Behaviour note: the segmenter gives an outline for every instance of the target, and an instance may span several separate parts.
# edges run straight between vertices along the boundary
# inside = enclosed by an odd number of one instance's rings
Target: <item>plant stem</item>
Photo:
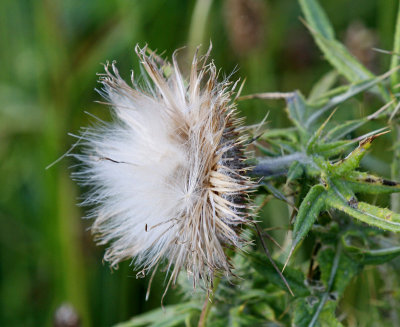
[[[399,123],[396,122],[394,127],[394,131],[393,135],[394,139],[394,149],[393,160],[391,166],[391,178],[396,181],[398,180],[400,176],[399,172],[400,164],[400,144],[399,146],[400,138],[400,128]],[[391,209],[396,212],[400,212],[400,195],[396,193],[392,193],[394,194],[391,194]]]
[[[211,294],[206,294],[206,296],[202,311],[199,319],[198,326],[199,327],[205,327],[206,325],[207,317],[210,311],[216,291],[220,282],[220,278],[218,276],[214,281],[214,286]]]
[[[279,269],[276,264],[273,260],[270,252],[267,247],[263,238],[262,232],[260,228],[256,222],[254,222],[255,227],[259,236],[261,243],[265,253],[267,256],[271,264],[278,274],[283,281],[291,295],[294,296],[294,294],[289,285],[286,279],[283,275],[283,274]]]
[[[392,53],[390,68],[394,68],[394,67],[398,66],[399,62],[400,42],[400,4],[398,4],[396,20],[395,33],[393,43],[393,55]],[[399,81],[399,72],[397,71],[391,75],[391,83],[392,89]]]
[[[395,32],[393,43],[393,51],[390,68],[395,67],[399,64],[400,40],[400,3],[397,6],[397,12]],[[394,142],[395,146],[394,151],[394,156],[392,166],[392,173],[391,177],[393,180],[397,180],[399,176],[399,171],[398,173],[400,158],[400,151],[398,143],[400,139],[400,129],[399,124],[397,121],[395,124]],[[391,194],[391,207],[393,211],[397,212],[400,208],[400,196],[397,194]],[[399,72],[397,71],[391,75],[391,86],[393,90],[399,80]]]
[[[199,46],[203,41],[206,28],[207,24],[207,18],[212,4],[212,0],[197,0],[194,8],[190,26],[188,41],[189,49],[188,58],[192,58],[193,53],[197,46]]]
[[[299,152],[274,158],[259,158],[258,162],[252,171],[251,174],[259,176],[278,176],[285,175],[293,162],[297,162],[306,163],[310,161],[306,154]]]
[[[331,273],[329,278],[328,285],[326,292],[324,294],[321,299],[318,307],[311,321],[308,326],[309,327],[314,327],[316,323],[319,316],[326,302],[327,301],[334,282],[337,270],[339,265],[342,249],[342,247],[340,241],[339,241],[337,246],[335,255],[332,266]]]

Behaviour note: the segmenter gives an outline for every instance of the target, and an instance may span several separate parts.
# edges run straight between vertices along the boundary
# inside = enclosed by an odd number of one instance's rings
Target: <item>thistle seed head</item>
[[[163,261],[170,273],[169,285],[175,283],[182,268],[192,277],[195,285],[200,279],[208,289],[216,273],[230,275],[232,267],[225,251],[226,247],[241,248],[245,242],[239,236],[241,227],[249,222],[247,214],[248,196],[252,183],[246,175],[244,149],[246,140],[237,115],[233,97],[235,85],[226,80],[217,82],[218,75],[215,65],[207,62],[208,54],[200,58],[195,54],[188,79],[183,78],[174,53],[171,64],[164,62],[154,54],[148,54],[147,49],[136,47],[136,52],[147,75],[147,84],[145,88],[137,85],[132,75],[132,86],[128,85],[120,76],[115,64],[105,66],[105,73],[100,75],[101,93],[112,108],[113,122],[102,122],[85,130],[81,138],[83,153],[76,156],[82,164],[82,169],[73,175],[79,182],[90,187],[83,204],[93,206],[89,216],[95,219],[92,229],[100,244],[108,244],[104,259],[115,266],[122,260],[132,259],[142,275],[156,269]]]

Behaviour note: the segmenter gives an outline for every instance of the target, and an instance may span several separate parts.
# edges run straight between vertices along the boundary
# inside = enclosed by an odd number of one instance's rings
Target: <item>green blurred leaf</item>
[[[232,307],[229,312],[230,316],[228,327],[247,327],[258,326],[263,323],[266,322],[264,321],[266,320],[257,318],[252,315],[248,314],[244,311],[244,305],[240,305],[242,306]]]
[[[327,246],[320,250],[317,257],[317,261],[321,272],[320,280],[325,287],[319,290],[315,290],[315,296],[301,299],[296,302],[295,311],[293,320],[294,326],[305,326],[309,327],[314,326],[342,326],[337,320],[335,313],[337,305],[341,296],[349,283],[359,271],[361,265],[344,254],[339,244],[337,247]]]
[[[273,195],[276,199],[286,202],[286,203],[290,203],[290,201],[279,189],[275,188],[272,184],[268,183],[264,183],[263,185],[266,190]]]
[[[297,161],[294,161],[289,168],[287,175],[287,183],[289,183],[294,180],[299,178],[303,175],[304,169],[303,170],[303,165]]]
[[[344,122],[333,128],[325,135],[324,140],[331,141],[337,141],[343,138],[363,125],[367,122],[367,119],[363,119],[353,120]]]
[[[269,305],[268,304],[263,302],[259,302],[252,306],[252,309],[261,316],[265,319],[271,321],[275,320],[275,312],[273,308]]]
[[[337,319],[335,311],[335,309],[330,309],[328,304],[326,309],[322,311],[319,317],[319,323],[321,327],[344,327]]]
[[[316,0],[299,0],[300,5],[305,16],[311,32],[317,44],[327,59],[331,64],[334,67],[351,82],[358,82],[374,78],[374,75],[349,52],[343,44],[335,40],[331,25],[325,13]],[[385,101],[390,101],[390,93],[382,86],[378,87],[378,92]]]
[[[355,82],[364,81],[372,78],[375,76],[366,68],[339,42],[333,39],[329,40],[322,36],[319,32],[315,30],[311,30],[312,35],[315,37],[317,43],[328,61],[343,75],[351,82]]]
[[[3,105],[0,106],[0,130],[3,135],[21,133],[27,132],[32,133],[38,133],[43,126],[43,111],[34,100],[36,100],[23,92],[25,91],[21,89],[0,83],[0,101]]]
[[[340,92],[335,95],[330,97],[318,104],[316,108],[313,113],[308,116],[306,121],[303,125],[307,128],[311,127],[319,117],[320,117],[326,112],[336,107],[340,104],[358,94],[371,88],[389,77],[394,71],[390,71],[375,78],[363,80],[352,84],[350,84],[344,87],[340,87]]]
[[[283,138],[288,140],[293,143],[298,143],[297,131],[296,127],[290,127],[288,128],[275,128],[267,131],[263,133],[260,137],[260,139],[269,141],[272,138]]]
[[[323,36],[327,39],[331,39],[331,41],[335,37],[333,28],[327,16],[317,1],[311,0],[299,0],[300,5],[303,12],[308,22],[313,29],[320,32],[322,36]]]
[[[373,74],[367,69],[356,59],[355,59],[343,45],[335,40],[335,38],[332,27],[325,13],[316,0],[299,0],[301,7],[311,31],[318,45],[324,54],[331,63],[338,71],[349,79],[349,81],[355,82],[373,77]]]
[[[320,98],[334,86],[338,79],[338,73],[334,70],[332,70],[324,75],[313,87],[311,90],[307,100],[308,102],[312,103],[316,100]]]
[[[295,125],[299,128],[300,132],[305,133],[306,133],[306,130],[304,129],[304,125],[306,117],[307,109],[307,105],[303,96],[297,91],[295,91],[293,96],[286,98],[287,108],[287,112],[288,110],[289,117]]]
[[[312,325],[311,323],[312,319],[315,314],[318,307],[319,298],[314,296],[315,297],[304,298],[298,299],[295,304],[294,308],[293,323],[292,325],[298,327],[309,327],[313,326],[318,327],[343,327],[343,325],[336,319],[335,315],[335,311],[336,305],[333,303],[327,303],[319,314],[316,322]]]
[[[347,150],[354,142],[352,141],[348,141],[342,140],[344,141],[339,141],[327,143],[322,142],[314,145],[314,152],[322,156],[327,159],[341,154]]]
[[[363,234],[360,235],[360,232],[352,231],[347,231],[341,238],[342,244],[344,248],[348,255],[356,260],[356,261],[366,265],[379,265],[392,260],[400,255],[400,246],[396,246],[392,247],[377,249],[370,249],[359,245],[354,243],[353,239],[359,237],[363,237]]]
[[[361,268],[360,263],[355,261],[341,250],[341,245],[340,243],[336,248],[332,246],[327,246],[318,253],[317,260],[321,273],[320,279],[326,287],[326,291],[333,294],[336,302],[338,301],[344,292],[347,286],[353,278],[357,275]],[[335,261],[339,257],[336,269],[334,266]]]
[[[189,302],[181,304],[174,305],[170,305],[163,308],[156,309],[141,315],[137,316],[126,322],[119,323],[114,327],[139,327],[143,326],[160,327],[172,327],[180,325],[184,323],[188,316],[194,313],[202,311],[198,304]]]
[[[310,155],[311,154],[315,153],[315,147],[320,140],[321,136],[322,133],[334,113],[333,111],[329,116],[318,128],[309,139],[306,145],[306,153]]]
[[[393,52],[390,65],[391,69],[395,68],[399,65],[400,45],[400,5],[398,2],[397,4],[397,14],[395,31],[393,41]],[[397,70],[391,77],[391,84],[392,88],[397,84],[399,83],[399,73]]]
[[[271,150],[265,147],[260,144],[255,142],[255,145],[260,152],[264,155],[268,156],[269,157],[273,157],[277,154]]]

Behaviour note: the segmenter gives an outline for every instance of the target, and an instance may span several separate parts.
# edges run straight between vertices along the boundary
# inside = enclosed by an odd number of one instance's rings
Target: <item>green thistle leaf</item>
[[[288,261],[291,255],[295,249],[309,232],[314,223],[318,217],[320,212],[325,208],[325,203],[326,189],[321,185],[314,185],[310,190],[302,202],[300,206],[299,211],[296,218],[293,231],[293,236],[292,245],[287,260]]]
[[[367,224],[389,231],[396,232],[400,232],[400,215],[395,213],[388,209],[381,208],[362,202],[352,203],[344,201],[334,194],[332,193],[326,197],[328,205],[334,208],[347,214],[352,217],[357,219]]]
[[[382,178],[374,175],[363,172],[353,171],[348,174],[345,177],[344,183],[356,193],[377,194],[387,194],[391,193],[400,192],[400,183]]]

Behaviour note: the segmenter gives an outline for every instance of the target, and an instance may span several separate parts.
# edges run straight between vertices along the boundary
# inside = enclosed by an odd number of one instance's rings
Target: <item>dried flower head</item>
[[[243,243],[239,235],[240,226],[247,223],[247,193],[252,184],[245,174],[243,151],[245,141],[232,97],[235,86],[227,81],[219,82],[215,65],[207,62],[207,56],[200,58],[196,55],[193,60],[188,81],[182,77],[174,53],[172,65],[165,63],[158,57],[144,49],[136,48],[136,52],[147,74],[147,84],[145,88],[139,87],[132,78],[133,87],[129,86],[120,76],[114,64],[105,66],[105,74],[100,75],[100,82],[103,86],[101,93],[112,107],[113,121],[87,129],[82,136],[84,152],[76,157],[84,164],[82,170],[75,174],[76,179],[92,188],[84,202],[94,207],[90,215],[95,219],[92,229],[101,244],[109,244],[104,258],[114,266],[124,259],[132,258],[136,267],[145,275],[150,269],[155,271],[161,262],[165,261],[171,274],[168,285],[175,282],[182,268],[192,275],[195,284],[200,278],[208,288],[216,271],[228,275],[232,268],[224,250],[228,247],[240,248]]]

